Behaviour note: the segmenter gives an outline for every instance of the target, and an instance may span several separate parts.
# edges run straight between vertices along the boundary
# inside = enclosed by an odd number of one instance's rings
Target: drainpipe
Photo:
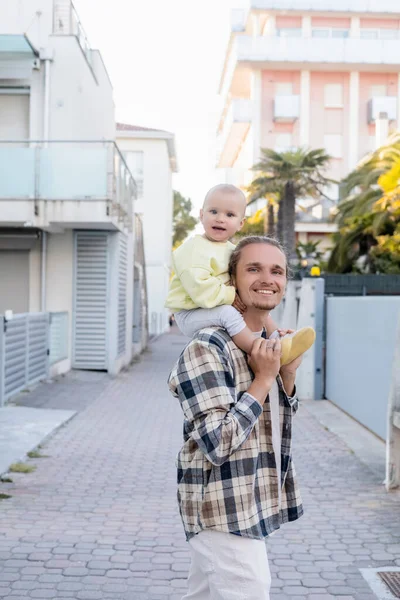
[[[49,138],[50,103],[50,64],[53,57],[53,52],[49,49],[41,49],[40,54],[40,58],[44,63],[44,88],[43,111],[43,133],[44,147],[47,147],[47,141]],[[47,232],[42,229],[41,246],[41,312],[46,312],[46,273],[47,251]]]
[[[41,243],[41,312],[46,312],[46,265],[47,259],[47,232],[42,230]]]
[[[44,63],[44,83],[43,106],[43,139],[48,141],[49,137],[50,106],[50,71],[51,63],[54,57],[54,52],[52,48],[41,48],[39,55],[40,60]]]

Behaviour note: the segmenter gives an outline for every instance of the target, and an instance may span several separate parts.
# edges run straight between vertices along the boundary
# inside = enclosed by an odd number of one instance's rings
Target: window
[[[142,199],[143,195],[143,189],[144,167],[144,151],[124,151],[124,157],[135,181],[137,186],[137,197]]]
[[[380,33],[380,39],[399,39],[399,30],[395,29],[381,29],[379,33]]]
[[[313,29],[312,32],[312,37],[319,38],[326,38],[330,37],[330,30],[328,29],[324,29],[318,28],[320,29]]]
[[[324,134],[324,146],[328,154],[333,158],[342,158],[343,155],[342,150],[342,134]]]
[[[312,37],[319,38],[345,38],[349,37],[349,29],[331,28],[314,28],[312,31]]]
[[[376,29],[361,29],[360,36],[363,39],[377,39],[379,34],[379,31]]]
[[[381,39],[385,40],[392,39],[399,39],[400,35],[398,29],[390,29],[382,28],[380,29],[361,29],[360,34],[362,39]]]
[[[293,93],[293,84],[289,82],[287,83],[276,83],[275,86],[275,95],[278,96],[292,95]]]
[[[280,37],[301,37],[302,33],[302,29],[300,28],[279,28],[281,29],[277,29],[277,35]]]
[[[343,108],[343,84],[326,84],[324,90],[324,104],[326,108]]]
[[[277,152],[285,152],[291,150],[292,146],[292,134],[290,133],[281,133],[276,135],[275,150]]]
[[[385,97],[387,94],[387,86],[385,85],[374,85],[370,87],[370,97]]]
[[[349,30],[347,29],[332,29],[331,32],[332,38],[345,38],[349,37]]]

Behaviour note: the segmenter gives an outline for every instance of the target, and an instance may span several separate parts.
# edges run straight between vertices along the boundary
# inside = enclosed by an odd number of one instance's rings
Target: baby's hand
[[[291,334],[295,332],[295,330],[291,329],[277,329],[278,332],[280,337],[282,337],[288,334]]]
[[[236,310],[242,314],[246,311],[247,307],[241,300],[238,294],[236,293],[234,301],[232,305]]]

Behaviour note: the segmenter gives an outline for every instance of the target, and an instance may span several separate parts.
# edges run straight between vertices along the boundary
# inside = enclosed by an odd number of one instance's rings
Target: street
[[[115,379],[91,372],[85,385],[61,383],[43,387],[49,408],[79,408],[81,392],[83,409],[39,450],[47,457],[28,459],[38,469],[28,474],[10,474],[14,483],[1,483],[0,492],[12,495],[9,499],[0,501],[0,598],[7,600],[45,599],[110,600],[180,600],[185,590],[189,556],[176,502],[175,457],[180,446],[182,419],[180,407],[167,390],[166,382],[169,371],[185,341],[175,330],[158,338],[136,364]],[[396,492],[387,495],[379,477],[365,466],[343,442],[319,423],[305,407],[301,407],[295,419],[294,457],[306,514],[297,522],[286,525],[269,539],[268,546],[273,582],[271,600],[327,600],[335,597],[344,600],[372,600],[376,598],[360,573],[359,568],[400,566],[400,495]],[[39,405],[40,387],[31,394],[31,403]],[[27,394],[23,401],[29,406],[30,399]]]

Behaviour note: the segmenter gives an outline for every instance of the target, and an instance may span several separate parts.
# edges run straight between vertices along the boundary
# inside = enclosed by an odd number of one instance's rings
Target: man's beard
[[[252,303],[252,307],[258,310],[264,311],[268,310],[272,310],[278,305],[274,302],[269,302],[267,301],[263,303],[261,302],[254,302]]]

